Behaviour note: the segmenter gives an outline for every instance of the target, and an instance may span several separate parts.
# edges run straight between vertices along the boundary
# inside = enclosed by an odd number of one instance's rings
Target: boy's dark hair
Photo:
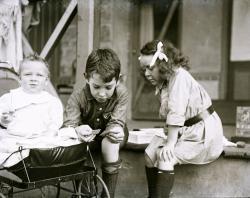
[[[24,63],[27,61],[37,61],[43,63],[44,63],[45,66],[47,70],[49,76],[50,71],[49,73],[49,66],[46,60],[41,57],[36,53],[35,53],[33,54],[32,54],[26,57],[21,61],[19,71],[19,75],[21,72],[23,62]]]
[[[115,77],[116,80],[120,79],[119,78],[121,66],[120,61],[116,53],[112,50],[108,48],[104,48],[106,49],[99,49],[92,51],[92,52],[88,57],[86,64],[86,68],[85,72],[86,78],[92,77],[91,76],[93,72],[95,72],[101,75],[104,82],[109,82]]]

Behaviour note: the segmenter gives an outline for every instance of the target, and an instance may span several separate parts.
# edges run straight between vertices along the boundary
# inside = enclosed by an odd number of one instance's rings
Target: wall
[[[231,42],[231,46],[230,59],[231,63],[230,67],[231,67],[234,74],[233,77],[233,99],[238,100],[244,100],[249,101],[250,97],[250,39],[250,1],[244,0],[239,1],[233,1],[232,18],[232,27]]]
[[[99,40],[99,47],[107,47],[111,48],[116,51],[120,59],[121,63],[121,72],[123,75],[122,79],[127,86],[129,90],[131,90],[131,69],[132,65],[131,60],[132,47],[131,49],[132,25],[131,27],[132,21],[132,13],[133,5],[132,1],[124,0],[126,1],[104,0],[99,2],[99,13],[97,13],[96,17],[99,17],[99,29],[98,28],[94,31],[98,31],[97,35],[96,35]],[[131,118],[131,104],[132,96],[131,91],[129,91],[129,103],[128,118]]]
[[[181,31],[180,42],[183,52],[190,57],[191,63],[191,72],[195,77],[207,90],[213,99],[223,99],[224,93],[221,89],[223,82],[223,59],[223,46],[222,42],[223,32],[223,1],[213,0],[208,1],[204,0],[187,0],[182,3],[181,21],[180,26]],[[95,13],[94,48],[101,47],[109,47],[115,50],[120,58],[125,82],[129,90],[129,103],[128,118],[132,117],[132,91],[133,83],[135,83],[135,75],[133,71],[138,71],[132,68],[136,67],[138,63],[137,57],[139,53],[139,46],[134,45],[137,30],[140,26],[136,27],[134,21],[139,19],[134,18],[136,12],[141,12],[135,9],[137,6],[134,1],[124,0],[126,1],[106,0],[95,0]],[[76,40],[77,22],[76,20],[70,25],[61,42],[61,47],[60,74],[63,78],[62,82],[67,82],[68,76],[71,76],[73,64],[76,52]],[[142,109],[145,109],[145,106],[151,106],[157,113],[153,114],[143,113],[148,115],[150,120],[153,117],[158,118],[158,107],[159,103],[153,106],[150,99],[150,104],[140,103]]]
[[[75,18],[69,26],[63,37],[60,43],[60,51],[61,55],[60,64],[60,77],[68,78],[67,77],[71,78],[71,81],[74,81],[74,72],[73,68],[76,60],[76,53],[77,33],[77,29],[76,16]]]
[[[213,99],[220,99],[220,81],[222,66],[222,58],[223,19],[223,1],[213,0],[205,1],[207,0],[187,0],[183,2],[182,6],[181,23],[181,48],[184,53],[190,57],[191,68],[191,72],[194,76],[204,87],[208,92]]]
[[[38,12],[38,13],[33,14],[39,14],[39,24],[31,28],[27,35],[27,38],[29,41],[33,50],[39,54],[42,50],[57,24],[60,19],[60,18],[63,13],[63,9],[62,2],[58,0],[54,0],[56,1],[47,1],[41,8],[41,13]],[[52,83],[56,86],[59,79],[59,75],[60,59],[61,59],[60,52],[60,47],[58,44],[54,50],[50,57],[45,57],[48,62],[50,67],[51,79]],[[36,17],[38,16],[33,16]]]
[[[246,0],[242,0],[240,1],[233,1],[233,6],[232,27],[231,48],[231,61],[249,61],[250,59],[250,47],[249,49],[250,43],[250,1]]]
[[[107,47],[111,48],[116,51],[120,59],[121,63],[121,71],[123,75],[123,80],[129,89],[131,89],[131,67],[132,67],[130,59],[131,53],[131,40],[132,32],[131,27],[132,19],[131,17],[132,13],[133,5],[132,1],[125,1],[105,0],[103,1],[99,0],[95,0],[95,15],[94,44],[93,48],[103,48]],[[69,84],[73,82],[74,74],[73,69],[74,61],[76,57],[77,29],[77,21],[75,18],[68,28],[63,37],[60,43],[61,56],[60,65],[60,75],[61,83]],[[128,118],[132,117],[131,116],[131,101],[132,96],[131,91],[129,95],[130,98],[129,103]],[[62,100],[65,103],[67,99],[67,96],[61,95]]]

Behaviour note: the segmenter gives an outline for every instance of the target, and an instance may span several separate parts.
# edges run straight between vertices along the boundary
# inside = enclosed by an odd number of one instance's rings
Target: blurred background
[[[28,55],[32,50],[43,56],[50,63],[51,81],[54,89],[65,104],[73,88],[79,87],[84,84],[83,74],[87,57],[93,48],[109,47],[115,50],[120,58],[122,66],[123,79],[130,92],[129,101],[128,120],[159,120],[158,113],[159,103],[154,94],[154,89],[143,77],[140,72],[138,58],[140,49],[144,43],[156,38],[170,40],[186,55],[190,57],[191,68],[190,72],[204,87],[212,97],[214,105],[224,124],[235,125],[236,116],[236,106],[249,106],[250,100],[250,0],[140,0],[48,0],[44,1],[31,0],[25,6],[25,0],[22,0],[22,36],[24,56]]]
[[[79,0],[75,7],[75,0],[46,0],[38,9],[38,5],[33,5],[33,18],[36,17],[37,23],[27,28],[25,34],[33,50],[40,53],[56,27],[59,32],[51,49],[45,58],[50,62],[51,81],[62,100],[65,103],[74,86],[79,88],[84,82],[83,75],[86,59],[91,50],[100,47],[109,47],[115,50],[120,58],[125,82],[130,91],[130,105],[127,119],[148,120],[158,120],[158,101],[155,97],[153,87],[141,76],[138,59],[140,49],[144,43],[156,38],[170,40],[186,55],[190,57],[191,68],[190,72],[205,88],[212,98],[216,109],[225,124],[235,124],[236,107],[250,105],[250,5],[250,1],[246,0],[235,1],[231,0],[127,0]],[[66,19],[64,24],[60,23],[63,15]],[[69,6],[73,7],[70,11],[66,12]],[[32,4],[39,4],[38,1]]]

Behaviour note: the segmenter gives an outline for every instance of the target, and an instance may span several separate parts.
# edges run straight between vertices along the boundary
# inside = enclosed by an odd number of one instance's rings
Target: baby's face
[[[45,87],[47,83],[48,79],[48,72],[44,63],[37,61],[27,61],[23,63],[20,73],[21,84],[25,92],[34,94],[37,93],[41,92]]]
[[[90,91],[92,95],[98,102],[103,103],[107,101],[113,94],[116,86],[117,85],[117,81],[116,81],[115,77],[109,82],[104,82],[100,74],[96,73],[93,73],[89,79],[87,81],[90,87]]]

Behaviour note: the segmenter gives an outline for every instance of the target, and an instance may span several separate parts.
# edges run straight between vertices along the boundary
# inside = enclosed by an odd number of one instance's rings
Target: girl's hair
[[[19,73],[20,74],[22,70],[23,66],[24,63],[27,62],[33,61],[36,62],[34,61],[40,62],[44,64],[44,67],[49,77],[50,73],[49,70],[49,66],[46,60],[41,57],[37,54],[36,53],[31,55],[30,55],[23,59],[20,64]]]
[[[166,74],[172,74],[173,72],[173,67],[182,67],[188,70],[189,68],[189,59],[188,57],[183,55],[180,50],[175,47],[174,46],[171,42],[167,41],[161,41],[163,43],[163,52],[168,58],[168,62],[157,59],[156,62],[159,66],[159,72],[160,70],[162,77],[166,76]],[[154,55],[157,50],[157,45],[160,41],[160,40],[154,40],[152,41],[147,43],[142,47],[141,51],[140,51],[142,55]]]
[[[104,82],[109,82],[115,77],[116,81],[117,80],[119,79],[120,71],[121,66],[120,61],[117,55],[113,50],[106,48],[104,49],[99,49],[92,51],[92,52],[88,57],[86,64],[86,69],[85,73],[86,77],[87,78],[91,77],[92,73],[95,72],[99,74],[102,78]]]

